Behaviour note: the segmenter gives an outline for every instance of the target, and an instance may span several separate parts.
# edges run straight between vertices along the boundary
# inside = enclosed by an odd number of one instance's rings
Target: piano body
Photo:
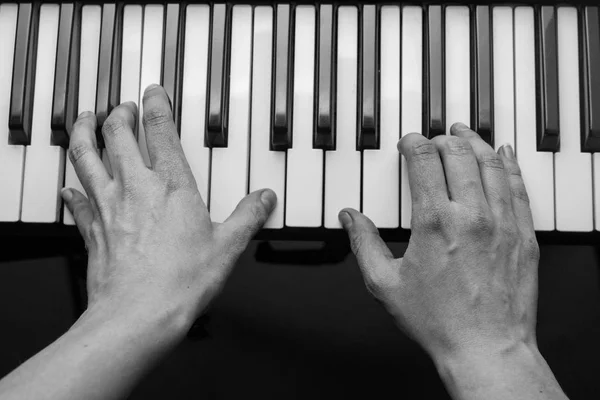
[[[410,233],[411,207],[408,179],[395,143],[402,136],[414,131],[430,137],[448,133],[452,122],[466,122],[496,149],[508,142],[515,148],[529,193],[540,243],[597,243],[600,215],[600,74],[600,40],[599,7],[563,2],[370,2],[258,2],[149,2],[0,3],[0,229],[5,255],[27,249],[44,254],[83,248],[72,219],[60,200],[62,187],[82,188],[65,152],[73,122],[80,111],[95,110],[100,128],[112,108],[125,100],[139,103],[145,86],[160,82],[169,92],[183,148],[214,220],[223,221],[246,193],[269,186],[277,193],[280,202],[258,240],[345,240],[336,214],[342,207],[354,207],[373,219],[387,241],[406,241]],[[139,123],[136,132],[142,153],[148,163],[143,126]],[[111,165],[104,152],[99,128],[99,148],[108,169]]]

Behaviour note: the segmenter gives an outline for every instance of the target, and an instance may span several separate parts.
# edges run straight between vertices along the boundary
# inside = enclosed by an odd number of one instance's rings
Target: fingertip
[[[64,201],[68,203],[69,203],[72,201],[73,197],[73,193],[72,189],[68,188],[63,188],[61,192],[61,195]]]
[[[260,197],[261,201],[265,207],[269,212],[269,213],[273,210],[275,206],[277,201],[277,197],[274,191],[270,189],[266,189],[261,192]]]
[[[453,135],[457,135],[457,134],[466,130],[470,130],[470,128],[468,126],[461,122],[457,122],[453,124],[450,129],[450,133]]]
[[[344,229],[348,230],[352,227],[353,221],[353,219],[350,213],[350,209],[344,209],[339,212],[338,217],[338,218]]]
[[[138,111],[138,108],[136,103],[132,101],[129,101],[122,103],[122,106],[126,107],[133,115],[136,115]]]
[[[144,94],[146,95],[155,90],[162,89],[162,88],[159,84],[153,83],[146,87]]]
[[[422,136],[420,133],[416,132],[410,132],[402,137],[397,143],[397,148],[399,152],[403,155],[405,155],[407,145],[408,141],[409,143],[415,135]]]

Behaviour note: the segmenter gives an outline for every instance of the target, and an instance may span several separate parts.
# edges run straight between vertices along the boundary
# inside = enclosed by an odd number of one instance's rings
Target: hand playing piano
[[[538,350],[535,335],[539,251],[527,195],[518,164],[510,146],[503,146],[497,153],[475,133],[462,124],[454,124],[450,136],[442,135],[430,140],[416,133],[403,137],[398,146],[407,163],[412,202],[412,234],[404,257],[395,260],[371,220],[351,208],[340,212],[340,219],[348,233],[368,290],[381,302],[403,330],[423,347],[433,359],[450,393],[456,398],[529,398],[564,398],[560,388]]]

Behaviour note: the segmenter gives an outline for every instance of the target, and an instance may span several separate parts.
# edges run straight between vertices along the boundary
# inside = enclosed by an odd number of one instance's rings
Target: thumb
[[[89,200],[81,193],[77,190],[73,189],[64,189],[61,194],[69,212],[73,215],[76,225],[85,242],[88,243],[89,239],[89,234],[94,217],[93,209]]]
[[[277,199],[275,193],[271,190],[267,189],[251,193],[242,199],[230,216],[219,228],[226,241],[234,246],[241,251],[245,249],[248,243],[263,226],[268,219],[276,203]]]
[[[389,264],[394,258],[390,250],[386,244],[381,238],[377,229],[372,221],[361,213],[353,209],[348,208],[341,211],[339,215],[340,220],[349,237],[351,248],[357,259],[359,265],[363,273],[367,277],[371,277],[374,275],[378,275],[376,270],[379,268],[387,268]]]

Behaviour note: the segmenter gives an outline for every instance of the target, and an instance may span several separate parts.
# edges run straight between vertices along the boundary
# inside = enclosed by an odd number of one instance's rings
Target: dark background
[[[257,243],[253,243],[241,259],[222,294],[210,309],[206,330],[208,337],[198,340],[187,340],[151,374],[143,381],[130,398],[136,400],[201,398],[206,399],[237,399],[241,398],[288,399],[375,398],[397,394],[395,398],[426,399],[447,397],[433,365],[419,348],[399,332],[385,312],[366,292],[355,259],[349,255],[344,262],[319,265],[278,265],[254,261]],[[587,246],[541,246],[538,336],[541,350],[570,399],[598,398],[598,379],[600,372],[600,281],[598,273],[599,260],[595,248]],[[75,321],[78,310],[71,288],[69,270],[64,257],[0,263],[0,376],[6,374],[58,337]],[[392,251],[399,256],[404,252],[406,244],[393,244]]]

